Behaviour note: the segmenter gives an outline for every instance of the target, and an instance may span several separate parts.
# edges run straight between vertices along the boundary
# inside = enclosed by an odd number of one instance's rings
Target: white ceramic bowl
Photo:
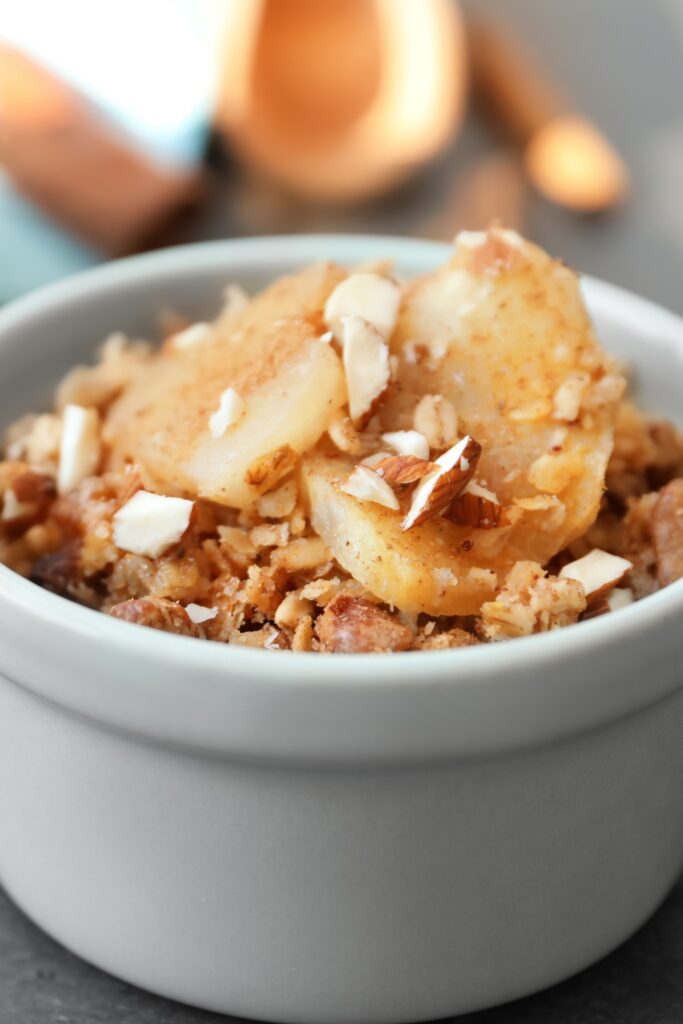
[[[231,648],[142,629],[68,603],[0,567],[0,876],[8,891],[33,919],[75,952],[117,975],[165,995],[231,1014],[293,1022],[396,1022],[441,1017],[509,1000],[564,978],[611,950],[647,918],[674,882],[683,861],[683,581],[615,615],[510,644],[457,651],[326,658]],[[402,273],[419,273],[444,259],[443,246],[397,239],[313,237],[226,242],[164,252],[112,264],[30,296],[0,312],[0,407],[5,421],[46,401],[55,379],[113,329],[145,333],[164,304],[206,318],[217,309],[223,284],[235,278],[251,288],[322,256],[349,263],[391,255]],[[638,368],[639,395],[646,406],[676,417],[683,392],[683,326],[679,318],[608,285],[586,281],[586,296],[603,342]]]

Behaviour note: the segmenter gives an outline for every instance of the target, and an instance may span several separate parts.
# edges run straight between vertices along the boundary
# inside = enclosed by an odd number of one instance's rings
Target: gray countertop
[[[603,221],[579,219],[530,198],[523,229],[547,248],[577,267],[633,289],[682,313],[683,205],[680,198],[683,174],[683,0],[544,0],[476,0],[477,5],[502,10],[545,55],[545,60],[582,109],[590,112],[625,156],[633,173],[633,196],[626,209]],[[642,931],[604,961],[575,978],[544,993],[506,1007],[461,1019],[461,1024],[675,1024],[683,1022],[683,883]],[[65,951],[34,927],[0,892],[0,1024],[196,1024],[223,1019],[148,995],[97,971]],[[459,175],[466,174],[492,144],[481,127],[471,121],[461,139],[448,155],[399,196],[340,224],[334,217],[310,220],[295,210],[271,211],[275,225],[264,224],[262,230],[335,229],[425,234],[443,209]],[[225,196],[180,238],[220,237],[248,229]],[[444,221],[444,233],[463,225]]]

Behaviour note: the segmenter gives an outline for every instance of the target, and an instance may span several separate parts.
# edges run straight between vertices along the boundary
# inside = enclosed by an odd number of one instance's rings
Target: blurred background
[[[120,0],[111,4],[80,0],[23,0],[0,9],[0,302],[112,257],[195,240],[290,232],[356,231],[449,239],[461,228],[481,228],[496,219],[525,233],[573,266],[623,285],[683,313],[683,0],[278,0]]]

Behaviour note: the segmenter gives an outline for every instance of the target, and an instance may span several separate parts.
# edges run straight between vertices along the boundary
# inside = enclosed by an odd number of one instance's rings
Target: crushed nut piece
[[[672,481],[662,488],[653,509],[651,529],[656,555],[657,576],[661,586],[665,586],[683,577],[683,477]]]
[[[63,427],[61,436],[58,475],[58,490],[62,495],[74,489],[84,480],[96,471],[100,459],[101,449],[99,431],[99,417],[96,409],[69,404],[64,409]]]
[[[581,584],[588,599],[595,600],[604,595],[619,583],[634,565],[628,560],[598,549],[594,549],[583,557],[564,566],[560,573],[560,577],[576,580]]]
[[[471,436],[467,435],[436,459],[436,469],[421,480],[414,493],[409,511],[402,524],[403,530],[407,530],[446,510],[471,479],[476,467],[482,448]]]
[[[358,455],[362,453],[363,447],[361,439],[350,418],[342,413],[338,413],[330,423],[328,430],[328,435],[335,446],[342,452],[353,455]]]
[[[188,528],[193,508],[193,502],[186,499],[163,496],[139,489],[134,496],[113,515],[114,528],[113,539],[118,548],[136,554],[157,558],[179,540]]]
[[[400,288],[392,281],[374,273],[356,273],[350,275],[335,288],[329,297],[325,306],[324,317],[326,324],[341,341],[342,337],[341,320],[345,317],[361,318],[375,328],[384,339],[388,339],[393,331],[401,298]]]
[[[382,336],[371,324],[357,316],[344,316],[341,321],[342,327],[343,361],[348,392],[350,417],[354,424],[364,423],[373,414],[390,381],[389,352],[388,347]]]
[[[578,418],[584,394],[591,378],[585,373],[578,373],[567,378],[557,390],[554,397],[554,419],[570,422],[575,422]]]
[[[428,460],[430,453],[430,447],[426,437],[416,430],[402,430],[383,434],[381,439],[385,442],[400,455],[407,456],[414,456],[423,460]]]
[[[114,606],[109,610],[112,616],[129,622],[155,629],[180,635],[197,637],[201,636],[200,631],[192,620],[186,609],[176,602],[160,598],[147,597],[128,600]]]
[[[360,501],[372,502],[393,510],[398,511],[400,506],[396,495],[389,484],[374,469],[364,465],[360,465],[355,468],[341,488],[343,492],[350,495]],[[384,465],[388,460],[382,460],[379,465]]]
[[[392,486],[404,485],[417,482],[428,474],[438,470],[437,464],[419,457],[408,455],[396,455],[387,458],[373,464],[372,470]]]
[[[432,449],[442,450],[451,446],[457,437],[458,427],[458,419],[456,411],[451,402],[441,395],[435,395],[427,394],[422,397],[415,408],[414,419],[414,426],[417,432],[421,433],[427,440]]]
[[[582,585],[575,580],[568,578],[548,577],[541,566],[533,562],[522,561],[516,563],[508,575],[504,585],[494,601],[483,603],[479,628],[483,636],[491,642],[556,629],[576,622],[587,605]]]
[[[259,515],[265,518],[284,518],[293,512],[297,502],[298,490],[296,481],[292,479],[287,481],[279,488],[261,496],[256,503]]]

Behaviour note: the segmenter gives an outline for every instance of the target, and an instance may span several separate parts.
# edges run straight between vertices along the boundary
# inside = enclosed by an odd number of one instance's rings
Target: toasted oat
[[[308,570],[313,570],[318,566],[329,561],[329,552],[323,541],[319,537],[297,538],[285,546],[277,549],[271,555],[271,563],[281,567],[292,573]]]
[[[442,450],[453,445],[458,433],[458,419],[456,411],[452,403],[441,395],[426,394],[422,397],[415,408],[414,417],[414,424],[415,430],[425,436],[432,449]]]
[[[257,501],[256,505],[259,515],[265,518],[283,518],[292,514],[297,503],[298,491],[296,480],[290,479],[280,487],[261,496]]]
[[[411,630],[380,608],[364,600],[344,595],[340,595],[329,603],[322,615],[317,619],[315,628],[321,643],[321,650],[325,652],[350,653],[366,653],[407,650],[412,646],[413,636]]]
[[[313,640],[314,636],[313,629],[313,622],[310,616],[304,616],[297,624],[292,637],[291,647],[292,651],[305,652],[313,650]]]
[[[497,641],[552,630],[574,623],[587,606],[583,587],[579,582],[568,578],[548,577],[541,566],[533,562],[524,561],[516,563],[494,601],[487,602],[482,605],[479,627],[481,633],[488,641]]]
[[[477,637],[465,630],[457,627],[439,632],[433,632],[434,622],[429,622],[417,637],[415,647],[420,650],[441,650],[474,646],[480,643]],[[433,627],[428,630],[428,626]]]
[[[274,616],[274,620],[277,625],[282,628],[296,629],[299,622],[302,618],[312,616],[314,609],[313,603],[294,592],[290,592],[283,599],[276,610]]]
[[[256,548],[260,549],[278,547],[282,547],[289,541],[289,524],[285,522],[276,524],[262,524],[252,528],[249,535],[250,539]]]
[[[245,481],[262,495],[273,489],[283,477],[287,476],[295,467],[298,461],[298,454],[288,445],[283,445],[278,448],[256,459],[248,468],[245,475]]]
[[[328,428],[328,434],[333,444],[342,452],[353,455],[358,455],[362,453],[363,447],[361,439],[350,418],[342,413],[338,413],[333,419]]]

